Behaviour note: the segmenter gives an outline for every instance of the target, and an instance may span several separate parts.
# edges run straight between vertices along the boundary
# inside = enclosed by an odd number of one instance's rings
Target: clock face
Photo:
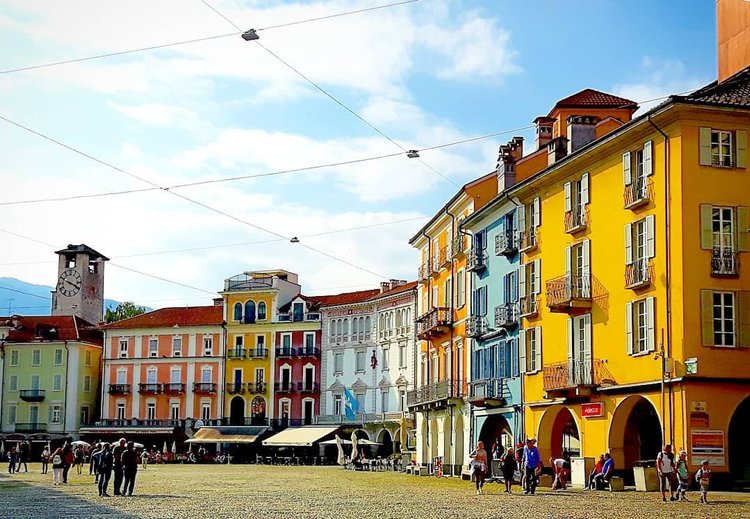
[[[81,275],[76,271],[72,269],[67,269],[61,274],[57,285],[57,289],[62,295],[70,297],[77,294],[81,290],[82,280]]]

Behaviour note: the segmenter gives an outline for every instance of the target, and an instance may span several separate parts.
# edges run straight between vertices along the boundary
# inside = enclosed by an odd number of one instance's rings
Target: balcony
[[[310,347],[299,347],[297,353],[298,357],[307,357],[320,358],[321,353],[320,348]]]
[[[515,303],[506,303],[495,307],[494,323],[496,328],[501,328],[508,329],[514,327],[518,324],[519,314],[518,305]]]
[[[447,380],[423,386],[415,390],[407,391],[407,404],[410,409],[415,408],[419,408],[423,409],[445,407],[450,399],[463,398],[466,394],[463,383],[455,380]]]
[[[278,322],[291,322],[314,321],[320,321],[321,317],[320,312],[310,312],[303,314],[299,314],[295,315],[293,311],[285,313],[279,313],[277,317]]]
[[[110,384],[109,386],[108,393],[114,395],[118,394],[122,395],[131,394],[131,384]]]
[[[282,429],[289,427],[299,427],[305,425],[311,425],[312,421],[312,417],[309,424],[305,424],[303,419],[299,418],[275,418],[270,420],[270,425],[273,429],[277,430]]]
[[[519,248],[519,233],[513,230],[505,230],[495,236],[495,255],[508,255],[515,254]]]
[[[282,382],[275,382],[275,391],[281,393],[289,393],[298,391],[298,384],[294,382],[290,382],[286,383]]]
[[[439,274],[441,269],[440,259],[436,252],[431,260],[430,265],[430,270],[429,275],[436,278]]]
[[[519,298],[519,317],[533,317],[538,315],[538,299],[536,294],[532,294],[527,296]]]
[[[30,422],[15,422],[15,433],[34,433],[47,432],[48,428],[48,423]]]
[[[226,392],[229,394],[245,394],[245,385],[240,382],[238,383],[226,383]]]
[[[711,274],[714,276],[738,276],[738,263],[739,255],[735,249],[727,247],[714,247],[712,250],[711,265]]]
[[[316,393],[320,391],[320,384],[317,382],[310,383],[312,384],[299,383],[299,390],[303,393]]]
[[[574,210],[565,212],[564,223],[565,233],[575,233],[585,229],[589,223],[589,209],[587,205],[583,208],[577,207]]]
[[[419,339],[426,339],[434,335],[442,334],[449,330],[453,322],[453,318],[451,309],[446,307],[437,307],[419,317],[416,322],[417,328],[417,335]]]
[[[364,414],[357,413],[352,421],[343,414],[339,415],[319,415],[315,417],[314,421],[316,425],[324,425],[347,424],[358,424],[360,425],[364,423]]]
[[[532,227],[532,228],[519,232],[519,250],[522,252],[530,252],[537,248],[539,240],[539,232],[536,228]]]
[[[266,392],[267,388],[267,383],[263,382],[249,382],[247,385],[248,392],[252,394],[262,394]]]
[[[438,263],[440,268],[444,267],[450,264],[452,260],[451,245],[447,245],[440,248],[438,252]]]
[[[511,396],[504,378],[494,378],[492,379],[483,379],[471,381],[470,386],[470,392],[468,400],[472,405],[480,407],[504,407]]]
[[[467,267],[466,267],[468,271],[479,272],[483,271],[487,265],[487,254],[484,250],[480,250],[472,249],[467,258]]]
[[[193,392],[199,394],[215,394],[217,390],[217,384],[215,383],[198,382],[193,384]]]
[[[291,358],[295,356],[296,354],[296,349],[292,347],[283,347],[281,348],[276,348],[276,357],[279,358]]]
[[[633,289],[641,288],[649,285],[654,282],[654,264],[647,259],[637,259],[632,264],[626,265],[625,272],[625,282],[626,288]]]
[[[163,391],[165,394],[176,395],[180,395],[185,393],[185,383],[169,383],[163,385]]]
[[[19,395],[20,399],[27,402],[42,402],[45,398],[45,390],[35,389],[30,389],[28,390],[20,390]]]
[[[185,428],[185,420],[144,419],[134,419],[103,419],[96,422],[90,428],[164,428],[173,429],[177,427]]]
[[[648,180],[640,179],[636,180],[628,186],[625,186],[624,195],[624,207],[627,209],[635,209],[644,206],[654,199],[654,192],[653,181],[649,178]]]
[[[488,333],[488,325],[487,320],[485,316],[480,316],[472,315],[467,319],[466,324],[466,336],[473,338],[477,338],[482,336]]]
[[[228,349],[227,352],[227,357],[231,359],[241,359],[245,358],[246,350],[238,348],[234,348],[232,349]]]
[[[421,264],[418,270],[418,280],[421,282],[426,282],[429,278],[430,272],[430,268],[429,264]]]
[[[162,391],[162,384],[150,383],[144,384],[139,384],[139,393],[144,394],[160,394]]]
[[[266,290],[273,288],[273,277],[256,277],[246,274],[241,274],[225,280],[224,285],[224,292],[237,291]]]
[[[593,389],[604,384],[613,384],[614,382],[605,365],[605,361],[601,359],[588,359],[584,360],[576,360],[548,365],[543,367],[543,387],[549,398],[558,397],[568,398],[589,396]]]
[[[458,233],[460,234],[454,238],[451,243],[451,253],[454,258],[458,258],[464,256],[467,246],[467,239],[466,235]]]
[[[568,274],[546,281],[546,292],[547,306],[551,312],[571,313],[577,310],[587,310],[591,308],[592,304],[592,276],[589,274]]]
[[[251,349],[247,350],[247,358],[266,358],[268,355],[268,349],[266,348],[254,348],[256,349]]]

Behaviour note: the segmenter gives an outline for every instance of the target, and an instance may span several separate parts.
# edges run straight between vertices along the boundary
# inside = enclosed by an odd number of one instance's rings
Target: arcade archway
[[[392,437],[389,431],[385,429],[383,429],[378,436],[377,441],[380,445],[378,447],[377,452],[378,456],[387,457],[394,453],[394,446]]]
[[[554,405],[547,409],[541,418],[537,434],[537,444],[544,461],[549,457],[579,456],[581,452],[579,429],[575,417],[568,407],[560,405]]]
[[[750,435],[750,395],[745,400],[740,403],[734,412],[729,424],[728,435],[728,455],[729,467],[732,477],[735,482],[746,482],[750,481],[750,443],[747,442]]]
[[[493,447],[497,441],[506,449],[513,446],[513,432],[510,425],[507,420],[503,415],[493,415],[487,416],[479,434],[479,440],[483,442],[486,450],[490,455]]]
[[[639,395],[634,395],[628,397],[618,405],[613,415],[609,435],[609,449],[617,468],[631,470],[637,460],[654,460],[661,450],[663,441],[661,423],[657,410],[650,401]]]
[[[239,396],[232,397],[230,404],[230,423],[233,425],[244,425],[245,409],[245,402],[243,398]]]

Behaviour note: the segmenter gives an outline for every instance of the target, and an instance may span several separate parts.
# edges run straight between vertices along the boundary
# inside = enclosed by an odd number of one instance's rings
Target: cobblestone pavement
[[[397,517],[419,518],[452,517],[480,518],[487,517],[581,518],[591,517],[626,518],[687,518],[750,517],[750,495],[716,492],[710,495],[712,503],[700,506],[696,492],[692,494],[688,503],[663,503],[656,493],[623,492],[619,493],[570,491],[561,492],[539,491],[536,496],[505,495],[498,484],[487,484],[483,496],[476,496],[469,482],[454,479],[410,476],[391,472],[353,472],[334,467],[291,467],[252,465],[152,466],[138,473],[135,496],[99,498],[91,476],[69,474],[70,485],[53,487],[51,474],[41,476],[39,465],[30,465],[30,472],[10,476],[5,473],[0,476],[0,517],[17,519],[34,518],[169,518],[295,517],[366,518]]]

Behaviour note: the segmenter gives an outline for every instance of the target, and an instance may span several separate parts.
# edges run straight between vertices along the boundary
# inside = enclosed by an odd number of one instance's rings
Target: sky
[[[0,0],[0,238],[3,242],[0,276],[54,286],[57,277],[55,250],[83,242],[112,259],[106,267],[105,297],[154,307],[209,304],[227,278],[246,271],[282,268],[299,274],[304,294],[321,294],[373,288],[385,279],[415,279],[419,255],[407,242],[464,184],[495,169],[498,146],[517,134],[526,138],[526,152],[533,151],[532,119],[547,113],[557,100],[590,87],[640,102],[695,89],[716,79],[715,4],[712,0],[536,0],[423,0],[336,17],[332,15],[394,3],[399,0],[341,0],[319,1],[254,0],[68,1]],[[190,40],[203,41],[25,70],[17,69]],[[243,41],[237,28],[257,30],[259,41]],[[491,134],[498,135],[461,144],[431,148]],[[404,150],[420,149],[420,159],[407,158]]]

